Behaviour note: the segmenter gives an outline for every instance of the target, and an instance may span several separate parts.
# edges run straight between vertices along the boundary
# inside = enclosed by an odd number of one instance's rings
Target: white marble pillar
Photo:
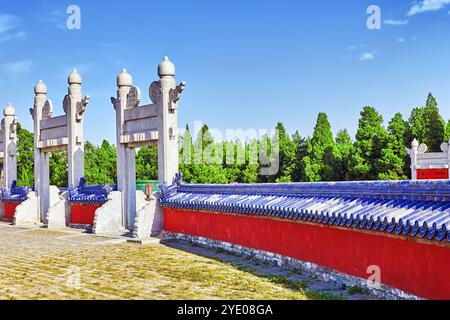
[[[42,173],[41,157],[43,156],[43,152],[38,148],[38,143],[40,140],[40,122],[42,118],[43,107],[47,101],[47,88],[45,84],[40,80],[34,89],[35,95],[34,104],[34,108],[31,110],[34,122],[34,186],[37,193],[37,201],[40,205],[39,204],[37,212],[38,216],[37,219],[44,221],[46,212],[47,212],[42,204],[41,198],[43,197],[43,193],[45,193],[43,186],[42,177],[43,171]],[[48,196],[48,189],[47,194]]]
[[[126,150],[126,146],[121,143],[121,137],[124,133],[124,111],[127,107],[127,97],[133,85],[133,81],[132,77],[125,68],[117,77],[117,98],[112,100],[116,113],[116,135],[117,157],[117,190],[122,192],[122,213],[123,211],[122,223],[123,227],[130,227],[130,208],[134,206],[129,202],[133,200],[133,195],[127,187],[129,185],[130,167],[133,167],[136,163],[132,162],[132,165],[128,165],[129,161],[133,161],[132,156],[129,151]]]
[[[177,87],[175,79],[175,65],[165,56],[163,60],[158,67],[158,74],[160,78],[160,85],[162,97],[162,107],[160,110],[158,150],[158,174],[159,182],[161,183],[165,182],[170,185],[174,182],[175,176],[178,172],[178,131],[177,108],[176,103],[179,98],[177,95]]]
[[[83,98],[82,93],[82,80],[76,69],[74,69],[68,79],[69,89],[64,104],[64,108],[67,116],[68,138],[68,187],[76,187],[79,183],[81,178],[84,177],[84,119],[83,115],[89,100],[89,96]]]
[[[412,142],[411,147],[411,149],[409,149],[409,154],[411,158],[411,179],[413,180],[417,180],[417,158],[419,143],[415,138]]]
[[[12,104],[8,104],[4,110],[4,116],[2,132],[4,145],[4,159],[3,168],[4,172],[3,177],[4,185],[6,188],[10,188],[13,182],[17,180],[17,121],[15,115],[15,110]]]

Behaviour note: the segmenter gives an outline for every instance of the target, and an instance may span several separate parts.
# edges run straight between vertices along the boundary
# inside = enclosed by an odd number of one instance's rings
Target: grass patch
[[[368,294],[368,290],[360,286],[354,285],[356,286],[353,286],[348,289],[348,293],[351,295],[355,295],[358,294],[363,295]]]

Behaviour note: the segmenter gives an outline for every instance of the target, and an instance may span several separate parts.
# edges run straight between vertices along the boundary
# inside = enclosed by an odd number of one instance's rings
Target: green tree
[[[445,122],[439,112],[436,99],[435,99],[430,92],[428,96],[426,104],[425,113],[428,123],[429,133],[428,131],[429,136],[427,141],[428,145],[432,151],[440,151],[440,146],[442,143],[444,138]]]
[[[251,139],[245,146],[245,161],[246,165],[242,173],[241,183],[257,183],[259,178],[259,169],[260,171],[259,162],[259,141],[256,139]]]
[[[337,180],[344,181],[348,178],[350,169],[349,167],[350,157],[352,156],[354,148],[352,140],[347,130],[339,130],[336,136],[336,140],[337,156],[335,160],[335,171]]]
[[[305,181],[306,181],[305,177],[304,168],[302,164],[302,159],[306,156],[307,150],[307,144],[306,139],[302,138],[298,131],[296,131],[293,136],[293,143],[295,144],[295,148],[296,152],[294,162],[294,168],[292,174],[292,181],[296,182]]]
[[[285,127],[280,121],[276,126],[276,130],[278,133],[278,146],[279,166],[279,170],[277,174],[271,178],[278,182],[292,182],[292,177],[295,167],[296,146],[287,133]]]
[[[367,105],[360,114],[359,124],[354,145],[354,151],[350,161],[350,170],[349,178],[356,180],[377,180],[379,169],[377,166],[377,160],[381,158],[382,154],[382,150],[386,147],[388,134],[386,130],[383,126],[383,119],[376,109]]]
[[[412,109],[413,110],[409,119],[410,129],[408,136],[410,145],[412,139],[416,138],[419,142],[424,143],[428,146],[430,151],[436,152],[440,151],[440,146],[444,139],[445,122],[441,115],[440,115],[436,100],[431,93],[428,96],[425,107]]]
[[[425,108],[415,108],[413,109],[409,118],[409,125],[410,129],[408,135],[408,140],[409,146],[414,138],[421,142],[425,142],[427,139],[428,131],[425,114]]]
[[[450,120],[448,120],[445,130],[445,134],[444,141],[446,142],[450,141]]]
[[[408,167],[409,157],[405,148],[408,144],[407,139],[407,133],[409,130],[408,122],[404,120],[401,114],[397,112],[388,124],[388,134],[387,146],[382,151],[381,157],[378,161],[378,169],[379,171],[378,178],[382,180],[403,180],[407,178],[409,173]]]
[[[85,176],[88,184],[94,185],[105,184],[111,184],[115,182],[117,174],[117,169],[116,148],[104,139],[100,146],[96,146],[87,140],[85,146]]]
[[[225,171],[222,166],[223,156],[223,144],[219,143],[220,144],[215,143],[207,125],[204,125],[200,130],[194,145],[194,164],[192,168],[192,183],[224,184],[228,182]]]
[[[17,182],[18,186],[27,186],[32,187],[34,184],[34,134],[31,132],[25,129],[18,122],[17,129],[17,154],[17,175],[18,177]]]
[[[228,182],[241,182],[243,179],[242,174],[245,169],[246,165],[245,152],[245,147],[239,139],[233,142],[229,141],[225,141],[222,145],[223,145],[223,165]]]
[[[147,146],[145,147],[141,147],[138,151],[136,157],[136,178],[139,180],[158,180],[158,150],[157,146]]]
[[[327,115],[324,113],[319,113],[314,131],[313,136],[310,142],[307,146],[307,155],[304,159],[303,164],[305,167],[305,177],[307,181],[331,181],[336,180],[337,177],[334,168],[335,159],[337,158],[337,150],[330,124]]]
[[[50,180],[50,184],[59,187],[68,187],[68,158],[67,151],[60,151],[58,152],[52,152],[49,159]]]
[[[190,183],[193,179],[193,175],[194,151],[194,147],[190,130],[188,125],[186,124],[185,132],[181,138],[179,145],[179,167],[180,171],[183,175],[184,182]]]

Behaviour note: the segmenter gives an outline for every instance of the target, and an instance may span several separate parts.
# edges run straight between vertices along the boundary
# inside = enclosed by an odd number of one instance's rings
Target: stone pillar
[[[174,182],[175,176],[178,172],[178,127],[176,102],[179,98],[177,95],[177,87],[175,79],[175,65],[165,56],[163,60],[158,67],[158,74],[160,78],[160,84],[162,99],[162,106],[160,110],[161,113],[159,122],[160,128],[158,128],[159,133],[158,148],[158,174],[159,182],[161,183],[165,182],[170,185]],[[182,89],[178,92],[181,93]]]
[[[40,122],[42,118],[43,108],[47,101],[47,88],[45,84],[40,80],[34,89],[35,95],[34,104],[34,108],[30,110],[33,117],[34,123],[34,186],[37,193],[37,201],[39,205],[37,214],[41,221],[44,221],[47,210],[43,204],[41,200],[42,197],[48,197],[49,190],[48,189],[48,185],[45,189],[43,182],[43,178],[44,172],[42,171],[41,158],[43,156],[43,152],[38,148],[38,143],[40,140]],[[44,179],[49,181],[49,176]]]
[[[127,107],[127,97],[133,85],[132,77],[125,68],[117,77],[117,99],[112,99],[113,104],[116,112],[116,136],[117,158],[117,190],[122,192],[122,210],[123,214],[122,223],[123,227],[127,227],[131,226],[130,221],[130,203],[135,196],[127,187],[130,182],[129,179],[130,174],[129,170],[135,166],[135,162],[132,163],[127,161],[134,161],[128,150],[127,152],[125,145],[121,143],[121,136],[125,133],[124,122],[124,111]]]
[[[4,145],[4,156],[3,171],[4,171],[3,178],[5,188],[10,188],[13,182],[17,180],[17,125],[17,121],[15,115],[15,111],[14,107],[9,103],[4,110],[4,116],[2,132]]]
[[[47,152],[41,152],[40,157],[40,164],[39,168],[41,172],[40,171],[40,176],[41,186],[38,192],[38,197],[40,198],[40,202],[38,202],[40,205],[40,221],[43,223],[47,223],[47,214],[49,210],[50,206],[50,182],[49,163],[49,159],[51,154]]]
[[[82,80],[76,69],[74,69],[68,79],[69,88],[64,103],[64,110],[67,116],[68,140],[68,187],[76,187],[84,176],[84,119],[83,115],[89,102],[89,96],[83,98],[82,93]]]
[[[412,147],[409,151],[409,152],[411,159],[411,179],[413,180],[417,180],[417,158],[419,143],[415,138],[412,142],[411,147]]]
[[[126,165],[127,163],[125,174],[125,190],[124,197],[125,215],[126,223],[125,227],[132,228],[134,225],[136,217],[136,161],[136,153],[135,148],[126,147],[125,151]]]

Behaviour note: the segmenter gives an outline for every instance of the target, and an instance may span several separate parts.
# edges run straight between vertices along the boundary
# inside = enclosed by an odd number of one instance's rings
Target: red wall
[[[418,169],[417,172],[417,178],[418,180],[435,179],[449,179],[449,170],[447,169]]]
[[[16,207],[21,203],[19,202],[4,202],[4,218],[7,220],[14,220],[15,213]]]
[[[93,225],[95,216],[95,210],[101,206],[95,205],[71,205],[71,222],[72,224],[76,224]]]
[[[396,238],[380,233],[370,233],[316,224],[299,223],[254,217],[188,211],[166,208],[164,212],[164,218],[165,230],[173,232],[205,237],[272,252],[329,267],[341,272],[365,278],[371,276],[366,272],[369,265],[378,265],[381,269],[381,282],[386,284],[423,297],[433,299],[450,299],[450,247],[445,243],[434,244],[419,242],[414,239]]]

